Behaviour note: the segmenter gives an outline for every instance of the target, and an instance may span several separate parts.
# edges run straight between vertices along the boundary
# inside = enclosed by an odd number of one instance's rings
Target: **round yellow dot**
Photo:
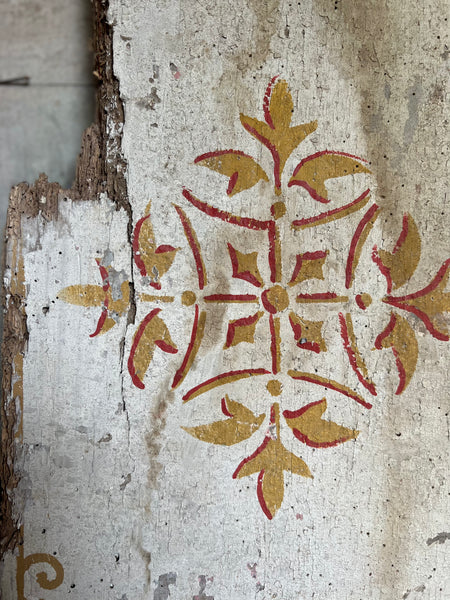
[[[272,215],[276,220],[282,217],[286,212],[286,206],[284,202],[280,201],[274,203],[271,207],[271,213]]]
[[[181,297],[182,304],[186,306],[190,306],[194,304],[196,300],[196,296],[194,292],[190,291],[184,291]]]
[[[269,392],[272,396],[278,396],[281,394],[282,390],[282,383],[277,380],[271,380],[267,383],[266,387]]]

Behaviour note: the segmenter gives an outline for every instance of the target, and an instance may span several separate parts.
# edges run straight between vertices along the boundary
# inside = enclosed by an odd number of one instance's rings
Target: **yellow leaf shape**
[[[233,150],[225,150],[206,153],[196,158],[194,163],[204,166],[230,178],[227,190],[227,195],[231,196],[250,188],[257,184],[260,180],[269,181],[268,177],[265,172],[251,156],[247,155],[242,152]]]
[[[234,473],[232,478],[242,478],[258,472],[257,496],[262,509],[268,519],[272,519],[282,504],[284,493],[284,470],[305,477],[312,478],[312,474],[306,464],[302,459],[287,451],[281,442],[280,437],[279,414],[279,406],[276,402],[271,408],[271,426],[263,442],[253,454],[242,461]]]
[[[186,432],[200,440],[208,443],[219,444],[228,446],[233,445],[249,438],[254,432],[258,430],[265,418],[265,413],[257,416],[245,406],[235,401],[230,400],[226,395],[222,400],[222,411],[229,419],[214,422],[208,425],[203,425],[195,427],[182,427]]]
[[[73,285],[62,289],[58,293],[57,298],[65,302],[86,307],[102,306],[105,300],[106,294],[102,287],[98,285]]]
[[[373,258],[387,279],[387,289],[388,293],[403,286],[411,277],[415,271],[419,262],[421,253],[421,240],[417,225],[410,214],[405,214],[403,218],[403,228],[392,252],[388,252],[382,249],[378,250],[374,248]]]
[[[447,286],[450,273],[450,258],[441,267],[432,281],[423,289],[411,294],[400,297],[386,296],[382,301],[395,307],[412,313],[421,319],[430,333],[436,338],[443,341],[449,341],[448,326],[445,319],[444,314],[450,312],[450,293],[444,291]]]
[[[370,170],[362,163],[360,158],[345,153],[326,150],[307,157],[300,162],[295,169],[288,185],[289,187],[297,185],[305,188],[314,199],[320,202],[325,203],[329,202],[327,189],[324,182],[329,179],[334,178],[361,173],[370,173]]]
[[[296,411],[284,411],[283,414],[289,427],[293,430],[295,437],[307,445],[316,448],[332,447],[358,437],[359,431],[346,428],[330,421],[326,421],[321,418],[327,407],[327,403],[325,397],[321,400],[309,404]]]
[[[149,277],[151,280],[150,285],[157,289],[161,289],[160,279],[170,268],[174,260],[176,253],[179,249],[169,245],[163,245],[157,246],[150,217],[151,201],[146,208],[146,214],[136,224],[133,236],[133,254],[136,265],[143,277]]]
[[[232,266],[232,277],[247,281],[256,287],[260,287],[263,285],[263,281],[257,266],[258,252],[247,253],[243,253],[236,249],[229,243],[227,243]]]
[[[304,281],[314,278],[324,280],[323,269],[324,264],[329,253],[328,249],[325,251],[307,252],[297,255],[296,260],[296,264],[290,282],[287,284],[292,287],[293,286]]]
[[[90,337],[106,333],[116,324],[116,320],[109,315],[117,317],[121,316],[128,310],[130,293],[129,282],[127,281],[121,284],[119,297],[114,298],[110,284],[107,282],[104,287],[96,285],[75,285],[64,288],[58,292],[57,298],[65,302],[86,307],[93,307],[102,306],[102,311],[97,326],[96,330]],[[106,268],[101,267],[102,271]]]
[[[399,376],[399,384],[395,394],[400,395],[409,384],[415,371],[419,352],[418,347],[418,343],[414,331],[406,319],[397,313],[392,313],[390,321],[382,333],[376,338],[375,345],[375,349],[391,348],[394,355]]]
[[[173,354],[179,352],[171,338],[167,327],[162,319],[157,314],[162,310],[158,308],[152,310],[143,320],[135,333],[128,361],[128,369],[133,382],[138,388],[144,389],[143,379],[148,368],[152,360],[154,352],[156,346],[165,352]]]
[[[317,121],[292,127],[290,127],[293,109],[293,101],[287,82],[281,79],[277,81],[275,76],[268,86],[264,100],[264,108],[265,122],[241,114],[240,119],[243,126],[248,132],[266,146],[271,152],[274,163],[275,192],[278,196],[281,192],[281,175],[287,160],[295,148],[311,133],[317,128]]]
[[[224,349],[234,346],[242,342],[254,343],[254,338],[257,321],[265,314],[260,311],[253,315],[235,320],[230,321],[228,326],[226,342],[224,346]]]
[[[289,318],[294,335],[295,340],[299,348],[316,352],[317,353],[327,351],[327,347],[322,334],[323,321],[310,321],[298,316],[293,312],[291,312]]]

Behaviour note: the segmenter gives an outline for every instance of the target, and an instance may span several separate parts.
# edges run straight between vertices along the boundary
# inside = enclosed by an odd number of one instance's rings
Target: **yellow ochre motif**
[[[263,443],[240,463],[232,476],[236,479],[257,474],[257,497],[263,513],[271,520],[283,504],[285,471],[312,478],[308,465],[297,455],[301,447],[326,448],[357,439],[359,431],[322,418],[327,409],[327,398],[311,402],[309,394],[318,388],[359,410],[373,408],[365,395],[378,396],[361,339],[367,332],[351,311],[368,311],[375,334],[369,342],[374,351],[391,353],[398,375],[397,395],[403,392],[410,383],[418,362],[419,349],[411,318],[420,319],[432,336],[441,341],[450,340],[445,316],[450,310],[450,294],[446,291],[449,275],[450,259],[444,262],[429,285],[402,296],[398,290],[411,281],[420,260],[421,244],[419,229],[410,214],[404,215],[401,231],[394,246],[368,248],[368,240],[383,210],[371,200],[369,188],[364,189],[370,172],[365,160],[346,152],[323,149],[301,159],[291,173],[284,175],[288,159],[304,139],[318,128],[317,120],[292,126],[294,103],[287,82],[274,76],[270,81],[263,100],[264,121],[241,114],[239,119],[245,130],[265,147],[273,163],[273,173],[266,172],[254,158],[239,150],[216,150],[199,155],[194,162],[229,179],[219,208],[199,198],[187,188],[180,189],[180,202],[172,205],[182,226],[195,284],[181,292],[178,280],[175,294],[170,288],[178,273],[166,277],[180,249],[169,244],[158,244],[151,220],[150,204],[133,229],[133,260],[140,278],[134,278],[134,287],[123,281],[117,290],[117,276],[111,265],[98,264],[103,285],[71,286],[60,291],[59,299],[83,306],[96,306],[102,310],[95,334],[104,333],[130,310],[130,290],[136,288],[135,302],[151,304],[149,311],[137,326],[129,343],[128,371],[135,387],[143,389],[155,351],[181,356],[170,388],[180,388],[184,404],[206,394],[212,403],[221,398],[225,419],[182,429],[201,442],[230,446],[248,439],[269,420]],[[311,372],[294,368],[303,358],[328,351],[328,331],[341,337],[343,354],[348,357],[348,381],[343,383],[319,374],[320,361]],[[312,249],[303,247],[302,231],[345,219],[352,219],[352,234],[348,240],[346,255],[327,263],[331,250],[322,249],[324,229],[319,229]],[[371,259],[386,281],[386,293],[381,302],[357,286],[362,258]],[[175,306],[189,312],[192,329],[178,350],[163,317]],[[236,356],[239,363],[198,382],[204,363],[221,364],[220,357],[199,356],[205,336],[226,354],[228,363]],[[213,244],[198,237],[188,211],[206,219],[213,219],[218,233]],[[328,180],[349,176],[356,197],[344,204],[327,187]],[[213,261],[228,263],[228,279],[214,283],[203,253],[214,246]],[[269,401],[261,415],[221,391],[228,388],[251,402]],[[260,343],[263,339],[270,345],[266,352],[241,352],[237,345]],[[225,340],[218,338],[213,327],[230,310]],[[224,237],[232,225],[236,234],[244,228],[240,250]],[[306,319],[305,310],[324,311],[317,320]],[[300,408],[281,411],[280,406],[297,400]],[[265,218],[255,218],[253,207],[261,203]],[[295,236],[288,250],[283,247],[289,229]],[[244,243],[253,232],[256,240],[249,250]],[[279,197],[290,187],[289,204]],[[318,292],[311,291],[312,280],[318,280]],[[340,278],[335,265],[344,265]],[[288,440],[292,453],[285,448],[286,433]],[[252,206],[252,216],[244,215]],[[209,197],[218,196],[214,188]],[[235,314],[240,306],[243,316]]]

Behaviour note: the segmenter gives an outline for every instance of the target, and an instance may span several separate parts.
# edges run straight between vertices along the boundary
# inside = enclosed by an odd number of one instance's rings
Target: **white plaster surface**
[[[390,312],[382,301],[386,283],[370,257],[373,244],[392,249],[399,235],[404,211],[412,213],[422,238],[422,260],[403,294],[425,287],[449,255],[446,194],[445,65],[444,5],[424,1],[420,17],[411,7],[394,2],[353,7],[341,2],[182,2],[112,0],[110,14],[114,27],[115,65],[126,112],[123,147],[128,163],[128,190],[135,225],[150,200],[156,243],[181,248],[158,293],[133,269],[126,215],[104,198],[99,204],[61,202],[58,221],[23,223],[29,342],[25,363],[23,477],[20,492],[25,498],[25,554],[54,551],[66,570],[62,587],[45,593],[45,600],[62,598],[132,600],[295,600],[446,600],[450,594],[448,569],[449,459],[448,344],[432,338],[418,319],[409,316],[421,349],[413,381],[402,395],[395,395],[398,379],[391,351],[372,352],[374,340],[389,320]],[[247,231],[202,214],[183,199],[183,186],[218,208],[261,219],[268,218],[274,188],[265,182],[228,199],[225,177],[193,164],[195,157],[210,150],[236,148],[254,156],[270,174],[270,156],[240,125],[239,112],[263,119],[262,101],[268,81],[277,73],[288,81],[294,100],[293,125],[318,119],[318,129],[294,151],[285,168],[285,182],[301,158],[328,147],[369,159],[373,173],[329,182],[332,207],[347,203],[368,187],[383,211],[366,243],[349,296],[368,291],[375,301],[364,313],[351,301],[357,339],[379,394],[374,398],[364,391],[350,367],[339,333],[338,308],[312,306],[304,317],[323,320],[328,352],[316,356],[294,346],[287,321],[282,328],[282,410],[293,410],[327,395],[327,419],[361,431],[357,439],[332,448],[314,449],[298,442],[285,425],[280,432],[283,444],[309,464],[314,480],[286,473],[284,502],[272,521],[263,516],[256,494],[257,475],[232,480],[234,470],[265,438],[268,421],[250,439],[230,447],[205,444],[180,429],[221,419],[220,401],[225,392],[257,413],[268,412],[273,401],[264,388],[271,374],[217,388],[183,405],[184,392],[222,371],[270,365],[267,321],[258,325],[254,343],[223,350],[229,320],[252,314],[256,309],[233,305],[226,308],[207,306],[206,335],[193,368],[175,393],[169,386],[189,341],[194,309],[180,305],[180,292],[196,289],[196,267],[172,203],[182,206],[197,231],[209,279],[204,293],[253,293],[249,283],[232,278],[226,242],[245,252],[258,251],[262,278],[269,281],[265,235]],[[136,323],[127,325],[126,315],[107,334],[91,339],[100,309],[73,306],[57,300],[58,291],[66,285],[100,283],[96,260],[108,251],[113,253],[113,268],[133,277],[137,298]],[[302,291],[344,293],[345,262],[350,241],[363,211],[333,223],[293,234],[287,220],[282,222],[283,268],[289,273],[296,253],[329,248],[324,281],[308,281]],[[157,306],[179,354],[156,352],[141,391],[132,385],[126,365],[137,324]],[[370,411],[342,395],[288,379],[288,368],[317,373],[350,386],[373,403]],[[283,188],[290,219],[310,216],[325,209],[300,188]],[[139,302],[140,293],[171,294],[177,299],[171,304]],[[27,599],[42,597],[31,569],[26,576]],[[13,599],[14,564],[11,558],[2,584]]]

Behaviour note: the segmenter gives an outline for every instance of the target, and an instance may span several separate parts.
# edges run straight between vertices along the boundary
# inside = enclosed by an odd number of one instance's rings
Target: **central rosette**
[[[270,288],[264,291],[261,296],[262,303],[264,307],[269,313],[274,314],[285,310],[289,305],[289,296],[285,288],[280,285],[275,285]]]

